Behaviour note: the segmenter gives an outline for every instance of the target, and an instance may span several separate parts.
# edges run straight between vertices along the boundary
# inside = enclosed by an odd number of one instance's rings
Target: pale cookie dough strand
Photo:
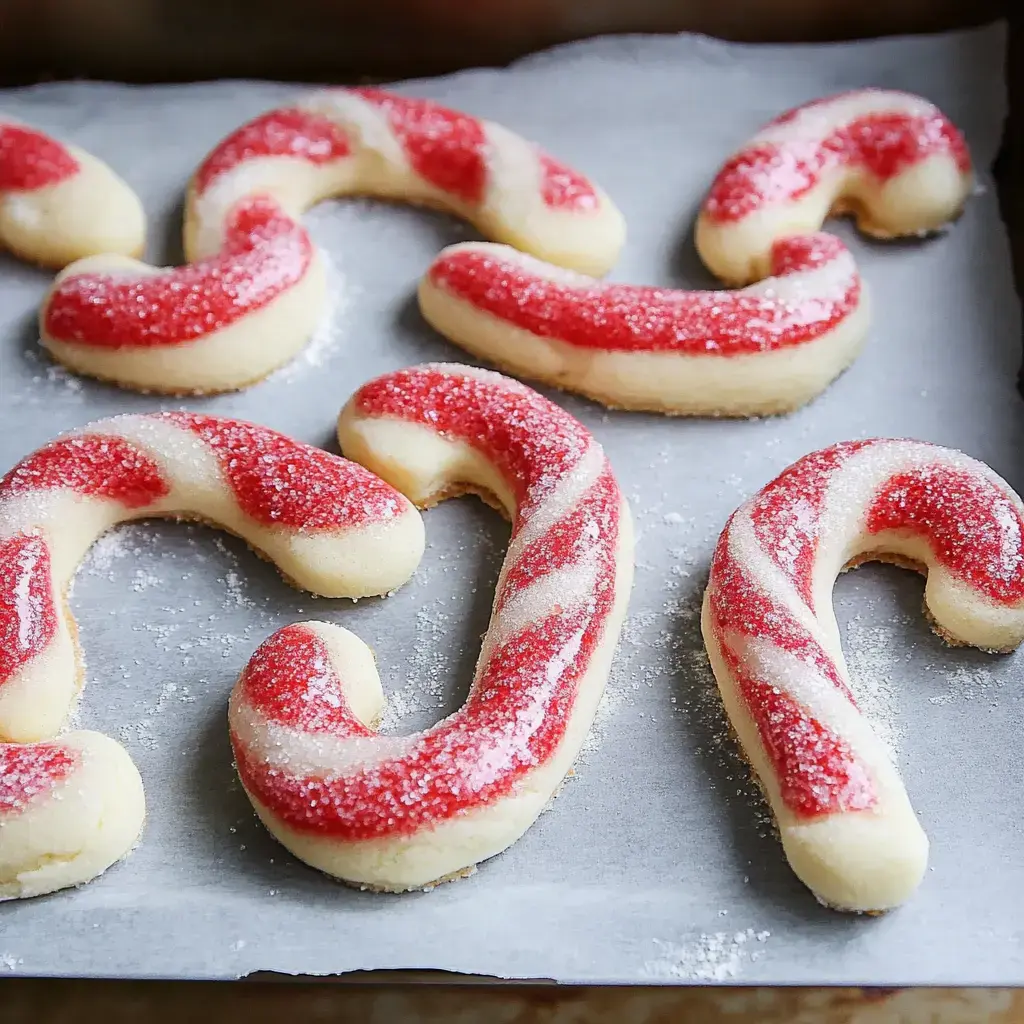
[[[862,348],[870,318],[866,289],[849,251],[836,237],[821,233],[781,239],[772,245],[770,277],[742,291],[690,291],[602,282],[551,266],[502,245],[466,242],[443,249],[418,287],[423,316],[450,341],[508,371],[593,398],[606,406],[679,415],[748,416],[789,412],[816,396],[855,359]]]
[[[65,597],[78,564],[95,538],[119,522],[146,517],[189,518],[217,524],[243,538],[276,565],[291,583],[324,596],[355,597],[389,592],[410,577],[422,554],[424,539],[421,518],[406,498],[364,468],[263,427],[240,421],[185,412],[118,417],[93,423],[34,452],[0,480],[0,884],[0,899],[31,896],[87,881],[127,853],[142,827],[144,803],[139,776],[127,753],[114,741],[97,733],[75,731],[56,737],[80,688],[80,657]]]
[[[732,515],[717,545],[703,606],[702,633],[727,712],[775,813],[790,866],[821,901],[840,910],[883,911],[902,904],[918,886],[926,867],[928,844],[898,773],[880,739],[859,712],[850,685],[831,599],[834,580],[843,567],[870,560],[893,561],[926,571],[925,609],[939,634],[951,642],[994,651],[1012,651],[1024,638],[1024,506],[1011,488],[988,467],[956,451],[916,441],[877,439],[842,443],[801,458]]]
[[[293,106],[271,111],[252,121],[224,140],[207,158],[194,177],[188,195],[185,223],[185,245],[188,260],[202,259],[220,251],[231,210],[239,200],[258,194],[272,195],[294,218],[318,201],[334,196],[365,195],[437,207],[468,219],[486,236],[512,245],[557,264],[601,275],[615,263],[625,235],[624,219],[606,194],[593,182],[502,126],[450,109],[429,100],[405,97],[374,88],[334,89],[313,92]]]
[[[104,163],[75,146],[58,141],[40,131],[0,114],[0,246],[28,261],[57,269],[84,256],[107,252],[136,256],[144,246],[145,225],[142,205],[131,188]]]
[[[243,784],[264,824],[301,860],[352,884],[391,892],[423,887],[460,875],[511,845],[526,831],[552,798],[579,752],[600,701],[628,597],[634,563],[629,509],[601,447],[577,420],[533,391],[499,375],[449,363],[393,372],[366,385],[347,403],[338,421],[344,452],[374,470],[423,507],[467,490],[480,492],[504,509],[512,520],[512,539],[498,581],[491,616],[469,696],[463,708],[428,730],[407,737],[379,736],[374,730],[385,702],[371,654],[357,638],[335,626],[312,622],[289,627],[272,636],[254,656],[231,696],[229,718],[236,761]]]
[[[696,224],[696,246],[707,267],[724,281],[741,286],[764,276],[773,241],[785,236],[819,230],[830,214],[854,213],[861,231],[880,238],[921,235],[939,230],[959,215],[974,186],[970,155],[961,133],[932,103],[911,94],[877,89],[863,89],[822,99],[788,111],[762,129],[724,165],[711,187]]]

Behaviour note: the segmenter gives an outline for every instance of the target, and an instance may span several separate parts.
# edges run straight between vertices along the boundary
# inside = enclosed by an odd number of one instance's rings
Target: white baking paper
[[[80,890],[0,907],[0,971],[47,975],[230,978],[258,971],[323,974],[382,968],[423,968],[571,982],[1024,985],[1024,660],[945,648],[921,618],[921,580],[893,568],[868,567],[840,580],[835,596],[859,696],[894,748],[932,846],[930,872],[906,907],[880,918],[846,916],[821,908],[788,869],[767,812],[729,738],[702,648],[697,616],[711,548],[730,510],[800,455],[841,439],[875,435],[912,436],[962,448],[1024,488],[1024,407],[1015,388],[1022,338],[1006,237],[989,172],[1004,122],[1003,27],[943,36],[814,47],[732,45],[691,36],[606,38],[541,53],[505,70],[478,70],[401,87],[509,125],[600,180],[624,210],[630,234],[615,280],[695,287],[712,285],[691,244],[694,213],[720,162],[770,116],[819,95],[868,85],[911,90],[935,100],[965,131],[980,170],[981,192],[948,234],[923,243],[879,245],[835,226],[852,247],[874,294],[875,322],[865,355],[813,405],[787,418],[717,423],[608,412],[570,396],[555,396],[603,441],[632,504],[639,531],[637,581],[620,651],[593,740],[554,807],[509,851],[459,883],[400,897],[353,892],[295,861],[259,826],[235,777],[226,733],[225,702],[238,672],[260,640],[283,623],[313,616],[343,623],[377,648],[390,698],[389,728],[418,729],[456,707],[467,689],[508,530],[493,512],[469,498],[426,513],[430,547],[415,580],[387,601],[318,601],[290,589],[238,542],[201,527],[137,524],[101,540],[80,574],[73,595],[89,669],[77,722],[121,738],[142,768],[150,808],[143,842],[129,860]],[[358,200],[322,204],[307,219],[332,265],[333,312],[310,348],[282,373],[240,394],[201,400],[157,399],[74,378],[53,367],[38,347],[35,313],[50,276],[6,257],[0,266],[0,469],[61,431],[112,413],[182,407],[250,418],[332,449],[335,413],[358,384],[382,372],[426,360],[465,358],[421,322],[413,294],[418,278],[442,245],[473,236],[463,224],[425,211]],[[230,129],[298,91],[278,84],[236,82],[159,87],[59,83],[0,94],[0,109],[82,145],[110,162],[140,193],[151,219],[150,259],[178,262],[182,188],[202,156]]]

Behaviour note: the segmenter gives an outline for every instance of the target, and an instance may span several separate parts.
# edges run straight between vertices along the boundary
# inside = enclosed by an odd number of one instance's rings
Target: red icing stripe
[[[0,191],[30,191],[58,183],[75,175],[79,170],[79,164],[66,148],[54,139],[40,132],[18,125],[0,124]]]
[[[51,442],[24,459],[0,480],[0,497],[45,489],[68,488],[84,496],[116,500],[129,509],[142,508],[165,496],[170,491],[155,462],[129,442],[118,437],[104,434],[84,434]]]
[[[512,487],[519,506],[519,518],[532,510],[532,503],[541,500],[552,482],[576,465],[591,443],[591,435],[575,418],[534,391],[497,376],[480,377],[450,373],[442,369],[424,367],[398,371],[367,383],[353,398],[361,413],[372,416],[388,416],[422,424],[446,437],[471,445],[492,460]]]
[[[999,486],[975,472],[934,466],[899,474],[891,478],[877,495],[867,514],[867,531],[877,533],[890,530],[926,537],[935,558],[954,575],[995,602],[1013,604],[1024,600],[1024,521],[1017,506]]]
[[[596,211],[600,205],[596,190],[586,177],[545,153],[537,152],[542,174],[541,191],[544,203],[551,208],[569,211]]]
[[[239,685],[246,701],[269,721],[308,732],[323,732],[344,735],[375,735],[355,718],[343,695],[340,681],[331,663],[326,645],[316,633],[300,624],[283,627],[261,644],[244,669]]]
[[[215,179],[240,164],[259,157],[289,157],[320,165],[350,156],[350,143],[343,130],[327,117],[295,108],[285,108],[268,112],[245,124],[221,142],[208,156],[195,174],[193,185],[196,194],[201,196]]]
[[[313,245],[304,229],[284,214],[272,200],[258,196],[235,205],[227,224],[225,246],[217,256],[178,268],[137,276],[102,273],[77,274],[63,279],[48,300],[44,321],[46,334],[59,341],[105,348],[172,346],[192,342],[224,328],[261,309],[304,277],[313,258]]]
[[[6,816],[20,813],[28,809],[32,799],[51,790],[66,778],[78,764],[78,756],[76,752],[55,743],[38,743],[29,745],[0,744],[0,815]]]
[[[507,637],[480,666],[466,705],[439,725],[411,739],[409,752],[368,767],[319,777],[300,777],[281,768],[268,768],[233,735],[236,760],[245,788],[293,829],[352,840],[410,834],[509,795],[523,777],[553,754],[565,733],[581,678],[589,665],[615,599],[616,561],[621,495],[607,464],[573,509],[529,545],[503,575],[495,604],[498,616],[510,597],[552,570],[584,564],[593,569],[594,583],[584,595],[568,586],[564,604]],[[397,416],[425,424],[442,435],[470,441],[498,462],[512,487],[526,499],[514,524],[513,540],[557,482],[576,464],[581,447],[591,444],[588,433],[565,412],[534,393],[506,381],[465,377],[428,368],[395,372],[362,388],[357,399],[364,414]],[[260,663],[243,677],[242,697],[271,720],[313,732],[329,731],[342,738],[369,735],[334,698],[337,676],[324,670],[324,647],[289,628],[275,635],[256,656]]]
[[[267,428],[239,420],[180,412],[170,412],[157,415],[197,434],[216,454],[240,507],[249,517],[265,525],[314,530],[352,528],[395,517],[406,504],[394,489],[364,468],[326,451],[301,443]]]
[[[512,260],[496,259],[486,252],[466,248],[439,257],[428,271],[431,282],[453,296],[520,329],[581,348],[608,351],[647,351],[726,356],[764,352],[806,343],[830,331],[854,310],[860,296],[861,283],[856,273],[840,283],[833,294],[806,296],[801,302],[787,302],[775,297],[731,291],[689,291],[596,282],[592,285],[570,286],[552,281]],[[778,240],[773,246],[771,273],[778,278],[811,271],[842,257],[848,252],[839,238],[821,233]]]
[[[949,154],[963,174],[970,171],[970,158],[963,136],[948,119],[937,111],[931,116],[915,116],[896,112],[872,114],[852,120],[818,141],[757,142],[733,156],[720,171],[712,185],[704,207],[705,214],[718,222],[736,221],[767,205],[794,201],[813,189],[825,174],[841,166],[860,167],[884,182],[929,157]],[[804,107],[783,116],[792,119]]]
[[[50,552],[44,539],[37,535],[17,535],[0,543],[0,689],[29,661],[44,650],[55,636],[58,622],[53,595]],[[0,757],[4,748],[0,746]]]
[[[484,200],[488,176],[486,153],[486,137],[482,123],[476,118],[425,99],[413,99],[369,87],[349,90],[384,112],[410,163],[415,172],[436,187],[467,203],[478,204]]]

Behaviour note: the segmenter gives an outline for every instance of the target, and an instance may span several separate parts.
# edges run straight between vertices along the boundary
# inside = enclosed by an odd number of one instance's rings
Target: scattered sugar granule
[[[663,954],[657,958],[646,962],[643,969],[647,976],[709,982],[726,981],[737,977],[745,964],[755,961],[763,954],[763,947],[771,933],[748,928],[734,933],[722,932],[701,935],[691,943],[680,945],[654,940]]]
[[[894,760],[898,757],[906,729],[899,719],[899,701],[892,673],[896,664],[904,660],[906,655],[908,622],[903,619],[880,625],[865,625],[855,618],[847,623],[844,651],[852,689],[861,713],[869,720],[879,738]]]
[[[931,705],[945,705],[960,701],[967,701],[982,698],[993,698],[1003,681],[995,675],[991,669],[984,666],[970,667],[961,665],[951,669],[944,669],[939,674],[948,687],[947,692],[928,698]]]
[[[317,328],[304,348],[294,359],[272,375],[271,379],[291,382],[311,369],[323,366],[331,361],[347,332],[348,324],[348,311],[356,291],[326,249],[320,245],[319,252],[324,267],[326,280],[326,307]]]
[[[245,593],[243,580],[239,573],[234,571],[229,571],[224,575],[223,579],[227,592],[227,600],[225,607],[235,606],[248,609],[256,607],[255,602],[248,598]]]

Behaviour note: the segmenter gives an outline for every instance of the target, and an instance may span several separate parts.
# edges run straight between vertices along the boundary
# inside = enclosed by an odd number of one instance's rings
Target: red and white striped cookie
[[[143,249],[145,230],[144,215],[138,196],[106,164],[75,146],[67,144],[0,114],[0,246],[31,262],[57,268],[88,255],[105,252],[137,254]]]
[[[590,397],[607,406],[684,415],[750,416],[786,412],[799,407],[821,392],[861,351],[870,319],[866,290],[849,250],[836,238],[824,233],[779,239],[772,247],[770,277],[742,291],[688,291],[600,282],[541,262],[508,247],[485,243],[467,243],[444,248],[421,281],[418,300],[424,317],[449,340],[511,372]]]
[[[580,750],[600,701],[628,598],[634,564],[630,513],[602,449],[580,422],[533,391],[502,376],[449,363],[393,372],[360,388],[339,417],[339,437],[346,453],[390,481],[421,507],[467,490],[482,493],[508,513],[514,525],[470,694],[461,710],[426,731],[407,737],[381,736],[374,731],[385,701],[371,654],[358,639],[338,627],[313,621],[281,629],[257,651],[233,691],[228,715],[239,777],[263,822],[299,859],[350,883],[378,890],[403,891],[468,873],[475,864],[506,849],[525,832],[552,798]]]
[[[102,255],[76,262],[57,277],[41,307],[39,325],[41,341],[55,359],[74,371],[136,389],[164,393],[211,393],[242,388],[257,382],[298,353],[314,331],[323,312],[326,284],[322,263],[308,233],[269,197],[257,196],[236,203],[225,226],[222,250],[214,256],[179,268],[159,269],[122,256]]]
[[[971,160],[962,134],[932,103],[911,94],[867,88],[818,100],[787,112],[765,126],[723,166],[710,189],[696,224],[696,244],[703,261],[721,280],[739,285],[764,277],[773,242],[785,236],[819,230],[828,216],[853,212],[861,230],[880,239],[934,232],[958,216],[973,187]]]
[[[273,110],[238,129],[211,152],[192,179],[186,204],[185,249],[190,266],[160,270],[135,261],[103,257],[69,266],[45,299],[40,316],[41,340],[56,359],[78,372],[142,390],[173,393],[212,393],[250,386],[294,357],[307,342],[324,310],[325,279],[315,247],[297,220],[308,206],[331,196],[362,194],[436,206],[466,217],[486,234],[571,266],[602,272],[613,264],[625,236],[622,216],[598,187],[507,129],[420,99],[410,99],[374,89],[334,89],[313,93],[294,106]]]
[[[355,597],[389,592],[410,577],[422,554],[424,539],[421,517],[401,494],[360,466],[262,427],[241,421],[186,413],[123,416],[93,423],[34,452],[0,480],[0,742],[0,789],[0,898],[31,896],[87,881],[126,853],[140,830],[144,813],[141,783],[128,755],[113,741],[94,733],[72,732],[55,739],[80,687],[80,663],[75,628],[64,599],[82,555],[99,535],[119,522],[146,517],[194,518],[215,523],[247,540],[295,585],[321,595]]]
[[[898,773],[880,739],[860,713],[851,690],[831,601],[833,582],[842,568],[872,560],[893,561],[926,571],[925,608],[937,631],[950,642],[995,651],[1013,650],[1024,638],[1024,505],[1008,485],[986,466],[956,451],[916,441],[876,439],[841,443],[801,458],[732,515],[717,545],[703,607],[701,630],[729,717],[772,805],[791,867],[822,902],[841,910],[882,911],[899,905],[914,892],[926,868],[928,845]]]
[[[467,219],[486,235],[563,266],[603,275],[615,263],[625,235],[624,218],[600,187],[506,128],[424,99],[409,98],[375,88],[335,88],[314,92],[292,106],[268,112],[239,129],[213,150],[192,179],[184,222],[187,259],[203,259],[222,250],[225,226],[237,201],[259,194],[273,196],[293,218],[325,198],[358,194],[438,207]]]

